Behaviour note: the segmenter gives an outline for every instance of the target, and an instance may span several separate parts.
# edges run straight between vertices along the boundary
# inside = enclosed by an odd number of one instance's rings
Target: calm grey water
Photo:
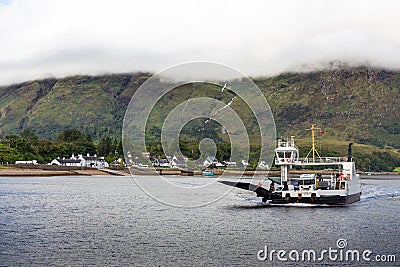
[[[327,259],[320,262],[290,262],[285,264],[306,266],[314,264],[328,266],[356,265],[387,266],[400,265],[400,236],[399,232],[400,212],[400,179],[377,180],[373,179],[363,180],[363,194],[361,202],[345,207],[273,207],[264,205],[250,192],[235,189],[219,201],[201,208],[189,209],[174,208],[155,201],[143,193],[129,177],[79,177],[68,177],[30,177],[0,178],[0,266],[277,266],[285,263],[276,259],[272,261],[258,261],[257,252],[267,245],[269,249],[300,250],[311,249],[317,251],[331,247],[336,248],[336,241],[340,238],[347,240],[347,249],[372,250],[374,255],[381,254],[396,255],[396,262],[387,263],[367,262],[338,262]],[[177,183],[196,183],[200,177],[177,177]],[[215,183],[215,195],[225,191],[225,185]],[[203,197],[195,194],[193,198]]]

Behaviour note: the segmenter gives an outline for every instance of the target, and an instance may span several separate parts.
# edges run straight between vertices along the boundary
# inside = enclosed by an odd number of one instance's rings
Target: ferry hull
[[[337,205],[344,205],[349,204],[360,201],[361,193],[355,193],[355,194],[344,196],[337,195],[323,196],[318,197],[314,198],[310,197],[304,197],[300,198],[296,197],[285,198],[275,199],[269,199],[263,198],[263,202],[267,202],[273,204],[280,204],[301,203],[314,204]]]

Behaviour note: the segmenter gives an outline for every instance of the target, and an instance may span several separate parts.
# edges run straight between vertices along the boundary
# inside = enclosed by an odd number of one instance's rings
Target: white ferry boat
[[[256,185],[250,183],[226,181],[220,181],[221,183],[247,190],[254,191],[258,197],[261,197],[263,202],[274,204],[305,203],[315,204],[344,205],[356,202],[360,200],[361,192],[361,184],[358,173],[357,175],[352,155],[352,143],[349,144],[347,157],[321,157],[315,147],[314,135],[315,125],[313,124],[311,128],[312,134],[312,148],[306,158],[299,158],[299,150],[295,144],[293,135],[289,141],[279,140],[275,151],[275,165],[281,166],[281,175],[279,180],[268,178],[270,181],[268,189],[263,187],[263,182]],[[326,176],[315,174],[303,174],[298,177],[292,177],[289,173],[293,167],[310,167],[317,166],[332,169],[337,166],[336,171],[332,171]],[[312,158],[307,157],[312,154]]]

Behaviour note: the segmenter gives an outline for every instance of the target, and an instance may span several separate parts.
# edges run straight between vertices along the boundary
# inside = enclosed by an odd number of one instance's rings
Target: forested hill
[[[273,110],[279,134],[284,136],[294,134],[303,136],[307,133],[303,130],[310,126],[311,121],[315,122],[334,138],[340,140],[347,140],[384,147],[400,148],[400,71],[391,71],[367,67],[344,67],[333,70],[304,73],[286,73],[274,77],[253,79],[266,97]],[[62,131],[68,129],[78,129],[85,133],[90,134],[95,141],[105,136],[120,137],[124,112],[132,96],[137,89],[151,74],[147,73],[135,73],[131,74],[118,74],[98,76],[76,76],[57,79],[53,78],[38,80],[0,87],[0,137],[10,134],[19,134],[25,129],[33,130],[40,138],[53,139]],[[178,103],[185,98],[180,94],[172,94],[171,101]],[[246,113],[240,117],[246,122]],[[163,110],[159,111],[164,117]]]

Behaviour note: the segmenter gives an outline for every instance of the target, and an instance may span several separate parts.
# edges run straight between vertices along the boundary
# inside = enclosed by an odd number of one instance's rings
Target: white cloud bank
[[[300,68],[304,65],[316,65],[331,61],[343,61],[351,64],[366,63],[389,68],[400,68],[400,0],[289,0],[259,1],[217,1],[213,0],[195,1],[149,1],[51,0],[0,0],[0,84],[15,82],[51,76],[63,76],[83,73],[88,74],[131,72],[140,70],[159,71],[169,66],[190,61],[214,61],[232,66],[249,75],[269,75]]]

